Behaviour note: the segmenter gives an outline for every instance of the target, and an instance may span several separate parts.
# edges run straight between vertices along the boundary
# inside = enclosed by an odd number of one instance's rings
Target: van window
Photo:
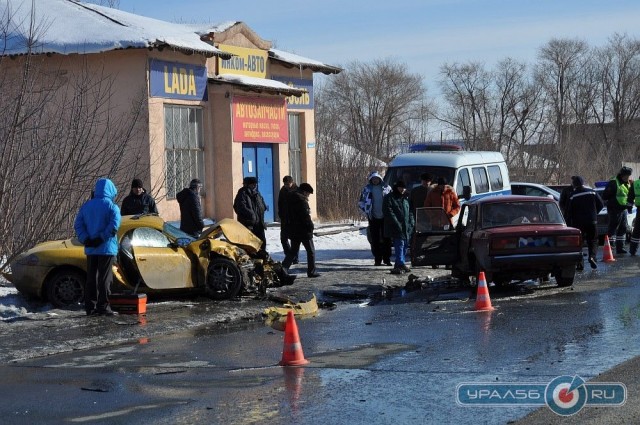
[[[456,194],[460,197],[462,197],[463,193],[463,187],[466,186],[471,186],[470,176],[469,173],[468,169],[464,168],[461,168],[458,175],[458,180],[456,184]]]
[[[499,165],[493,165],[487,167],[491,189],[492,191],[499,190],[504,188],[504,183],[501,171]]]
[[[400,180],[404,181],[408,190],[421,184],[420,176],[425,172],[431,174],[434,183],[436,182],[438,177],[444,177],[450,185],[453,181],[455,172],[455,169],[447,167],[431,166],[409,166],[405,167],[393,167],[388,169],[383,180],[386,184],[393,185],[396,181]]]
[[[483,167],[472,167],[472,173],[474,178],[475,188],[475,192],[479,194],[481,193],[485,193],[489,191],[489,184],[486,169]]]

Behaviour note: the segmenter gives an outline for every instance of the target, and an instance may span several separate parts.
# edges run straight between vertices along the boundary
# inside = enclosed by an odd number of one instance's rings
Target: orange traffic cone
[[[479,274],[478,279],[477,292],[475,306],[475,311],[489,311],[494,309],[492,306],[486,281],[485,275],[482,270]]]
[[[614,262],[616,261],[613,255],[608,235],[605,235],[603,250],[603,262],[607,263]]]
[[[287,318],[285,326],[284,346],[283,351],[282,359],[279,364],[282,366],[298,366],[307,364],[310,362],[305,359],[299,337],[298,330],[293,311],[289,311],[287,314]]]

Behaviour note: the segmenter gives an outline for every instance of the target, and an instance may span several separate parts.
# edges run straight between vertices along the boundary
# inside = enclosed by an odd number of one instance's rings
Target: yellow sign
[[[242,75],[259,78],[266,78],[266,71],[268,52],[264,50],[256,49],[252,49],[221,44],[217,47],[224,51],[237,55],[225,60],[218,58],[218,66],[219,74],[229,74]]]

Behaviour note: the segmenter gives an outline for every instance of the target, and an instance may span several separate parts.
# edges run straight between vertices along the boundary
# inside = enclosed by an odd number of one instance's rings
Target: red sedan
[[[466,202],[463,206],[455,226],[450,225],[443,210],[439,208],[425,208],[416,210],[416,230],[412,246],[412,266],[449,265],[452,269],[452,276],[467,281],[477,276],[480,271],[484,271],[488,281],[492,281],[498,285],[518,281],[541,278],[553,275],[559,286],[569,286],[573,284],[577,263],[582,261],[582,240],[580,230],[567,226],[556,202],[550,198],[508,195],[487,197]]]

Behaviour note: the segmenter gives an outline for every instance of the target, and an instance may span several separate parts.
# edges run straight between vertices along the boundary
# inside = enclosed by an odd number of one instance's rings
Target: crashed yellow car
[[[240,223],[232,219],[224,219],[205,229],[200,237],[196,239],[161,219],[156,214],[124,217],[117,235],[119,250],[114,267],[114,280],[111,291],[133,291],[151,294],[179,290],[200,291],[214,299],[226,299],[238,296],[241,291],[264,293],[266,288],[292,284],[295,276],[288,275],[279,262],[272,261],[267,253],[260,250],[261,240]],[[10,264],[11,272],[4,276],[25,296],[43,298],[59,308],[71,308],[83,302],[83,289],[86,276],[86,258],[83,245],[75,238],[41,243],[21,254]]]

